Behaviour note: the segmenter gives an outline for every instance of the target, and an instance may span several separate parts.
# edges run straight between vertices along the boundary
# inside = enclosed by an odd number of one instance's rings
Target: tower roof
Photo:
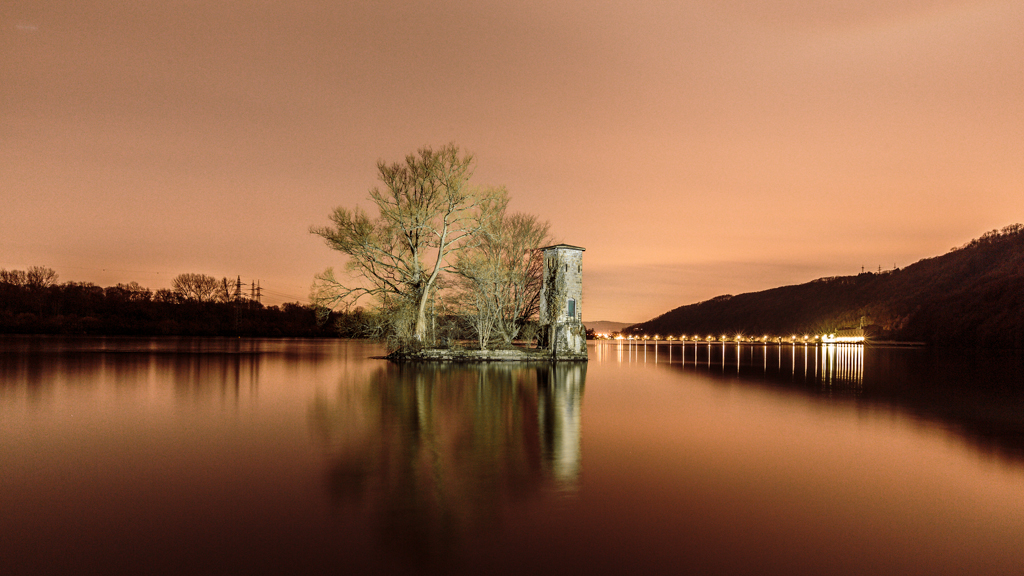
[[[561,243],[540,248],[540,250],[545,251],[555,249],[568,249],[572,250],[585,251],[585,248]]]

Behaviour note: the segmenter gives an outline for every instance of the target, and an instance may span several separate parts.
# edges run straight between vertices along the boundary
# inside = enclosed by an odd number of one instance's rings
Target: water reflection
[[[1024,434],[1020,356],[864,348],[855,354],[814,347],[650,345],[645,350],[594,343],[588,365],[395,366],[379,359],[381,346],[357,341],[36,339],[0,339],[0,555],[3,574],[215,574],[440,573],[465,574],[577,572],[721,574],[1015,574],[1023,564],[1024,457],[1014,451]],[[582,398],[587,377],[586,476],[582,472]],[[977,458],[988,448],[1001,458]]]
[[[1021,463],[1024,459],[1024,360],[1021,351],[889,348],[839,344],[813,346],[722,343],[680,343],[640,344],[617,342],[596,343],[595,357],[598,361],[657,365],[683,371],[692,371],[718,380],[798,390],[821,399],[853,401],[864,407],[892,409],[907,414],[923,423],[937,425],[963,439],[977,450]]]
[[[23,398],[33,403],[45,402],[63,387],[80,390],[101,388],[108,383],[121,390],[131,389],[162,388],[169,383],[179,398],[194,398],[216,392],[238,399],[243,393],[256,394],[262,368],[268,357],[283,359],[286,366],[309,365],[329,357],[334,347],[328,342],[296,340],[260,340],[229,338],[202,338],[54,337],[0,337],[0,400]]]
[[[337,510],[365,512],[383,544],[400,552],[417,565],[446,561],[472,531],[488,530],[498,525],[504,511],[519,502],[553,492],[571,497],[578,489],[581,464],[580,437],[580,414],[587,364],[396,365],[387,363],[361,385],[342,381],[333,397],[317,396],[310,405],[309,418],[314,435],[323,446],[328,467],[326,485]]]
[[[863,384],[864,370],[864,347],[855,345],[829,344],[820,346],[751,344],[714,342],[680,343],[663,342],[639,343],[627,341],[597,343],[595,354],[598,361],[607,361],[613,357],[617,363],[646,363],[674,365],[680,367],[704,368],[709,373],[716,368],[719,373],[742,375],[762,374],[806,382],[816,382],[822,391],[857,394]]]
[[[151,356],[157,372],[167,375],[172,379],[176,394],[185,397],[193,397],[203,395],[213,391],[211,384],[218,383],[221,391],[233,394],[237,399],[245,389],[254,394],[258,388],[260,365],[260,357],[258,353],[246,352],[211,352],[199,354],[195,353]]]

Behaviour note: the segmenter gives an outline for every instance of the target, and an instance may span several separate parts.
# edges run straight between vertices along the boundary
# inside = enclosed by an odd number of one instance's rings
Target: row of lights
[[[657,334],[653,336],[643,335],[619,335],[615,337],[616,340],[657,341],[675,341],[712,342],[716,341],[723,342],[780,342],[786,341],[793,343],[801,342],[805,343],[862,343],[866,339],[862,336],[837,336],[833,333],[824,335],[803,335],[802,339],[797,335],[791,335],[787,340],[782,337],[765,335],[760,338],[756,337],[748,337],[738,334],[731,337],[725,334],[721,335],[717,338],[713,335],[708,335],[704,337],[700,335],[682,335],[678,337],[670,335],[663,338]]]

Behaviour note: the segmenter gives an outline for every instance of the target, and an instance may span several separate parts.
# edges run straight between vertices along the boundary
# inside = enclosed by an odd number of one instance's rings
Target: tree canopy
[[[482,349],[487,347],[492,333],[496,334],[506,346],[510,345],[530,318],[538,312],[544,258],[537,249],[549,240],[548,233],[549,225],[532,215],[518,213],[507,215],[503,209],[487,222],[473,246],[459,254],[456,265],[464,311]]]
[[[27,270],[0,270],[0,334],[120,335],[143,336],[275,336],[314,337],[355,335],[351,327],[360,321],[358,312],[333,314],[339,331],[333,331],[318,322],[313,308],[297,303],[287,303],[280,306],[264,306],[254,299],[239,297],[227,299],[222,296],[225,280],[208,282],[216,285],[216,297],[197,298],[167,289],[150,290],[135,282],[105,287],[83,282],[56,283],[57,273],[46,267],[32,267]],[[187,273],[178,278],[201,277],[201,274]]]
[[[378,176],[382,186],[370,190],[370,199],[379,213],[375,218],[361,209],[336,208],[330,217],[331,225],[310,227],[310,232],[323,238],[329,247],[346,255],[349,278],[338,279],[331,267],[316,276],[311,301],[325,310],[351,306],[361,297],[369,296],[380,309],[388,311],[388,332],[401,340],[423,344],[427,329],[427,307],[437,287],[440,273],[453,270],[451,257],[464,248],[492,217],[504,209],[508,199],[504,189],[470,186],[474,158],[469,154],[462,154],[457,146],[450,144],[436,150],[425,148],[407,156],[404,163],[377,162]]]

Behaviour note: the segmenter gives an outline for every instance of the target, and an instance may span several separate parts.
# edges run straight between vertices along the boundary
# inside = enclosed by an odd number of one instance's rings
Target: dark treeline
[[[900,270],[820,279],[804,284],[733,296],[721,296],[701,303],[680,307],[647,322],[630,327],[625,332],[655,334],[745,334],[749,336],[832,333],[841,328],[859,326],[862,320],[866,323],[870,337],[880,340],[920,341],[936,345],[1017,348],[1024,346],[1024,226],[1016,224],[986,234],[942,256],[926,259]]]
[[[153,292],[133,282],[105,288],[89,283],[75,282],[57,283],[57,274],[45,267],[33,267],[26,271],[0,269],[0,333],[13,334],[112,335],[131,335],[313,337],[333,336],[346,335],[346,326],[351,325],[349,315],[334,313],[324,322],[319,322],[314,308],[296,303],[287,303],[280,306],[265,306],[256,301],[225,293],[219,297],[206,299],[186,296],[180,291],[162,289]]]

